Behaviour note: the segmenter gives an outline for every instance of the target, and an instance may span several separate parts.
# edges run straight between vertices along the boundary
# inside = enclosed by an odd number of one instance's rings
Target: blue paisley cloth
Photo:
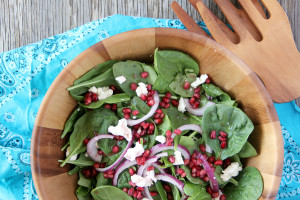
[[[78,27],[61,34],[53,36],[33,44],[9,51],[0,54],[0,164],[1,168],[0,173],[0,200],[19,200],[38,199],[34,186],[31,173],[30,158],[30,147],[32,131],[37,112],[45,94],[53,81],[63,68],[80,53],[89,47],[104,39],[119,33],[135,29],[153,27],[165,27],[181,29],[186,29],[179,20],[167,19],[157,19],[126,16],[118,15],[108,17],[94,21]],[[300,111],[294,101],[283,104],[275,104],[281,122],[284,141],[284,165],[282,179],[277,199],[300,199]],[[207,31],[203,22],[198,22],[199,25]]]

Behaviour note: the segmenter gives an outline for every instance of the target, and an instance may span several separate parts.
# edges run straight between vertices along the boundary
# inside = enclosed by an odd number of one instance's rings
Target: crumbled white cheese
[[[182,160],[181,152],[177,150],[177,151],[174,152],[175,158],[175,163],[174,161],[173,165],[183,165],[184,163],[183,158]]]
[[[148,176],[144,177],[134,174],[135,175],[131,176],[131,181],[137,185],[135,186],[142,187],[147,187],[151,186],[153,182],[151,178]]]
[[[116,82],[117,80],[119,84],[123,84],[126,80],[126,77],[122,76],[119,76],[115,78],[116,80]]]
[[[208,78],[207,74],[203,74],[199,77],[197,77],[195,81],[191,83],[191,85],[194,89],[195,88],[200,85],[204,83],[205,83],[206,79]]]
[[[157,182],[157,177],[156,179],[154,170],[151,170],[146,172],[146,177],[152,178],[151,179],[152,181]]]
[[[160,136],[156,136],[155,140],[163,144],[166,142],[166,137],[162,135],[158,135]]]
[[[131,141],[132,137],[132,133],[130,128],[127,125],[127,120],[123,118],[124,119],[120,119],[117,125],[118,126],[109,126],[108,131],[109,132],[113,134],[114,135],[119,136],[123,136],[127,141]]]
[[[149,200],[149,199],[144,197],[142,200]]]
[[[97,95],[98,93],[98,100],[102,100],[107,98],[108,97],[113,95],[113,90],[109,89],[109,87],[100,87],[96,90],[98,90]]]
[[[91,87],[91,89],[90,87],[88,91],[91,92],[96,93],[97,95],[98,91],[97,88],[94,86]]]
[[[124,156],[127,160],[134,161],[136,158],[137,157],[141,156],[144,152],[144,150],[143,145],[142,145],[138,142],[137,141],[134,148],[129,148]]]
[[[241,165],[240,167],[238,162],[234,162],[230,164],[226,169],[222,171],[224,173],[219,177],[221,177],[223,181],[227,181],[232,177],[233,177],[237,176],[242,169]]]
[[[73,161],[77,160],[78,154],[75,154],[72,156],[71,157],[69,160],[69,161]],[[70,153],[70,147],[71,146],[67,147],[66,153],[66,157],[68,157]]]
[[[147,87],[145,83],[141,82],[137,84],[139,85],[138,86],[136,90],[137,95],[139,98],[142,94],[147,95],[148,93]]]
[[[182,112],[182,113],[186,111],[186,106],[184,102],[184,99],[181,97],[179,101],[178,110],[178,111]]]

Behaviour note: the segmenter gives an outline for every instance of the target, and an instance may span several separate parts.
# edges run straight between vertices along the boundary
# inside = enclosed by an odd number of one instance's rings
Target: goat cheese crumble
[[[141,97],[142,94],[147,95],[148,93],[147,87],[145,83],[141,82],[137,84],[139,85],[138,86],[136,90],[136,93],[138,97]]]
[[[175,158],[175,163],[174,161],[173,165],[183,165],[184,163],[183,158],[182,160],[181,152],[177,150],[177,151],[174,152]]]
[[[208,75],[207,74],[203,74],[199,77],[197,77],[195,81],[191,83],[191,85],[194,89],[195,88],[200,85],[204,83],[205,83],[205,82],[208,77]]]
[[[73,161],[77,160],[78,154],[74,154],[73,157],[72,155],[70,159],[68,160]],[[71,146],[67,147],[66,153],[66,157],[68,157],[70,153],[70,147]]]
[[[123,84],[126,80],[126,77],[123,76],[119,76],[115,78],[116,82],[117,80],[119,84]]]
[[[155,178],[155,174],[154,170],[150,170],[152,171],[147,171],[146,176],[144,177],[134,174],[135,175],[131,176],[131,181],[137,185],[135,186],[142,187],[148,187],[152,185],[154,180],[155,183],[157,180],[157,178]]]
[[[138,142],[137,141],[134,148],[129,148],[124,156],[127,160],[134,161],[136,158],[137,157],[141,156],[144,152],[144,150],[143,145],[142,145]]]
[[[166,137],[162,135],[158,135],[160,136],[156,136],[155,140],[163,144],[166,142]]]
[[[127,120],[123,118],[124,119],[120,119],[117,125],[118,126],[109,126],[108,131],[109,132],[113,134],[114,135],[119,136],[123,136],[127,141],[131,141],[132,137],[132,133],[131,129],[127,126]]]
[[[88,89],[90,90],[87,91],[91,92],[96,93],[98,97],[98,100],[102,100],[107,98],[108,97],[113,95],[113,90],[109,89],[109,87],[101,87],[97,88],[94,86]]]
[[[238,162],[234,162],[230,164],[226,169],[222,171],[224,173],[220,175],[222,176],[220,176],[223,181],[227,181],[231,178],[237,176],[242,169],[241,165],[240,167]]]
[[[186,107],[184,101],[185,100],[181,97],[179,101],[178,110],[178,111],[182,112],[182,113],[186,111]]]

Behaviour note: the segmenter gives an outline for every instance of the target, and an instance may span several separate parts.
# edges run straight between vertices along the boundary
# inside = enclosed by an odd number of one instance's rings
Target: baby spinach
[[[117,187],[121,189],[125,188],[123,187],[129,188],[131,187],[129,183],[128,183],[131,179],[131,174],[130,176],[129,170],[124,170],[119,176],[118,178]]]
[[[229,182],[235,185],[238,185],[238,182],[233,178],[231,178],[227,181],[222,181],[224,180],[220,177],[221,175],[223,170],[220,166],[216,166],[215,171],[214,173],[220,187],[223,188],[228,184],[226,183],[230,183]]]
[[[171,83],[169,83],[163,79],[161,75],[158,74],[157,78],[153,86],[153,89],[159,91],[161,93],[171,92],[171,88],[170,90],[169,85]]]
[[[118,141],[110,139],[103,139],[99,141],[98,140],[98,145],[101,149],[107,156],[105,162],[107,162],[107,166],[108,166],[114,163],[119,157],[122,153],[123,151],[126,147],[128,143],[127,140]],[[120,149],[118,153],[112,153],[112,147],[116,145],[118,145]]]
[[[185,194],[189,196],[188,200],[210,200],[211,198],[211,196],[206,192],[206,188],[201,185],[197,184],[193,184],[193,183],[187,181],[185,184],[184,189]]]
[[[206,109],[203,116],[203,121],[202,125],[203,133],[203,137],[205,141],[213,150],[217,155],[221,155],[221,159],[223,160],[239,152],[247,141],[249,135],[250,135],[254,128],[253,124],[246,114],[238,108],[231,106],[221,104],[217,104]],[[218,134],[220,130],[221,131],[225,131],[228,135],[228,147],[221,151],[220,144],[219,140],[215,139],[211,139],[209,136],[211,131],[215,130]]]
[[[79,185],[79,186],[76,191],[76,195],[78,200],[90,200],[92,199],[89,193],[91,188],[84,187]]]
[[[155,82],[157,78],[157,75],[155,70],[154,67],[147,65],[143,63],[142,62],[142,67],[144,71],[148,72],[149,75],[148,76],[146,79],[146,82],[149,84],[153,85]]]
[[[199,184],[205,186],[206,184],[204,181],[197,177],[193,177],[191,176],[191,172],[190,168],[184,165],[181,165],[180,168],[184,169],[186,174],[186,178],[192,183],[195,184]]]
[[[79,106],[72,112],[71,116],[70,116],[65,124],[63,134],[62,132],[61,138],[64,138],[67,134],[68,133],[72,131],[73,131],[74,125],[75,123],[79,118],[80,117],[84,114],[84,109],[80,106]]]
[[[169,184],[172,190],[173,198],[173,200],[180,200],[180,193],[177,187],[172,184]]]
[[[260,172],[254,167],[245,167],[239,174],[236,178],[238,182],[238,186],[232,184],[228,184],[224,189],[224,193],[226,194],[227,199],[251,200],[256,200],[261,196],[263,189],[263,181]]]
[[[78,119],[74,126],[74,130],[70,137],[70,153],[69,155],[61,165],[62,166],[63,166],[69,161],[70,157],[77,153],[79,149],[83,148],[83,140],[88,137],[91,138],[94,136],[94,132],[96,132],[102,134],[106,134],[109,126],[114,125],[118,122],[118,118],[115,113],[110,110],[103,108],[99,108],[101,109],[96,109],[88,112]]]
[[[103,173],[99,173],[96,178],[97,182],[96,183],[96,187],[101,186],[107,185],[111,185],[112,183],[112,179],[110,179],[104,178]]]
[[[168,200],[166,191],[163,187],[162,183],[159,181],[158,180],[155,184],[155,186],[157,190],[157,191],[159,194],[161,200]]]
[[[142,100],[138,97],[134,97],[133,99],[132,97],[131,104],[131,110],[137,110],[144,115],[145,115],[149,112],[151,108]]]
[[[91,191],[91,194],[95,200],[132,200],[132,198],[125,193],[125,192],[118,188],[117,187],[105,185],[106,186],[101,186],[97,187]]]
[[[109,103],[107,104],[112,104],[121,102],[125,102],[130,100],[130,98],[127,94],[123,93],[119,93],[121,94],[116,94],[106,98],[102,100],[96,101],[98,102],[93,102],[88,105],[86,105],[82,103],[78,102],[79,104],[80,105],[85,108],[94,109],[99,108],[104,104]]]
[[[194,73],[188,73],[185,75],[181,73],[177,73],[177,74],[174,80],[170,83],[169,87],[172,91],[173,92],[182,97],[192,97],[194,93],[194,90],[192,89],[187,90],[183,88],[184,83],[187,81],[190,83],[191,83],[196,80],[197,75]]]
[[[81,167],[85,167],[92,166],[94,163],[95,162],[88,157],[86,157],[85,153],[81,153],[78,159],[73,161],[67,161],[67,163],[75,165]]]
[[[79,166],[75,166],[73,169],[68,172],[68,175],[72,175],[79,172],[80,171],[80,167]]]
[[[179,144],[184,146],[188,149],[191,154],[193,153],[195,149],[197,149],[198,144],[193,138],[186,136],[181,136],[180,139]]]
[[[244,145],[241,150],[238,154],[240,158],[246,158],[254,156],[258,155],[257,154],[257,153],[254,147],[247,141]]]
[[[183,113],[178,111],[178,109],[172,106],[172,107],[163,110],[168,116],[171,123],[171,126],[173,130],[183,125],[187,124],[191,124],[196,123],[196,120]]]
[[[171,130],[171,123],[167,114],[166,113],[164,119],[163,117],[163,122],[161,124],[157,126],[158,130],[158,135],[165,135],[167,130]]]
[[[218,87],[213,84],[202,84],[202,87],[207,95],[213,97],[213,101],[216,103],[219,103],[228,105],[233,106],[235,105],[235,101],[231,99],[231,98],[228,94],[223,91]]]

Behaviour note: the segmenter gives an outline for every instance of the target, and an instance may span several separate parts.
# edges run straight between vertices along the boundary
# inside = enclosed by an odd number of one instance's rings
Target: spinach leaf
[[[184,146],[188,149],[191,154],[193,153],[196,148],[197,150],[198,143],[196,141],[195,142],[193,138],[186,136],[181,136],[180,139],[179,144]]]
[[[191,183],[187,181],[185,184],[184,189],[185,194],[189,196],[188,200],[210,200],[211,198],[211,196],[206,192],[206,188],[201,185]]]
[[[108,160],[106,160],[108,166],[114,163],[120,156],[126,147],[128,143],[127,140],[118,141],[110,139],[103,139],[99,141],[98,140],[98,145],[104,153],[108,156]],[[120,149],[118,153],[113,153],[112,151],[112,147],[116,145],[118,145]]]
[[[203,116],[203,121],[202,126],[203,132],[203,136],[205,143],[209,145],[213,150],[218,157],[221,153],[221,159],[223,160],[239,152],[247,141],[249,135],[250,135],[254,128],[253,124],[246,114],[238,108],[231,106],[220,104],[216,104],[206,109]],[[219,140],[215,139],[211,139],[209,136],[211,131],[215,130],[218,134],[220,130],[221,131],[225,131],[228,135],[228,147],[221,151],[220,144]]]
[[[78,153],[78,152],[81,148],[85,148],[83,145],[83,140],[88,137],[91,138],[94,136],[94,132],[97,132],[101,134],[106,134],[109,126],[114,125],[118,122],[118,118],[115,113],[110,110],[103,108],[99,108],[101,109],[96,109],[88,112],[84,114],[81,118],[78,119],[74,126],[74,130],[70,137],[70,153],[69,155],[61,165],[62,166],[64,166],[74,154]]]
[[[169,83],[163,79],[161,75],[158,74],[157,78],[153,86],[153,89],[159,91],[161,93],[171,92],[173,91],[169,88],[169,84],[171,83]]]
[[[131,176],[129,172],[129,170],[124,170],[119,176],[118,178],[117,187],[121,189],[125,188],[123,187],[129,188],[131,187],[128,182],[131,180]]]
[[[69,93],[70,91],[71,96],[77,100],[78,100],[78,96],[81,100],[85,97],[81,96],[88,91],[90,87],[94,86],[97,87],[101,87],[113,85],[117,86],[117,83],[113,75],[113,71],[114,70],[110,69],[105,72],[97,76],[92,79],[82,82],[76,85],[74,85],[68,88]]]
[[[235,100],[232,100],[230,96],[226,93],[223,91],[218,87],[213,84],[202,84],[202,87],[207,95],[213,97],[215,103],[219,103],[228,105],[233,106],[235,105]]]
[[[173,198],[173,200],[180,200],[180,193],[177,187],[172,184],[169,184],[172,190]]]
[[[81,167],[85,167],[92,166],[94,163],[94,161],[90,159],[91,158],[85,156],[85,153],[81,153],[78,159],[73,161],[70,161],[70,160],[65,163],[67,163],[75,165]],[[60,160],[59,162],[64,162]]]
[[[186,71],[186,69],[193,70],[194,74],[199,74],[199,67],[196,61],[188,55],[184,53],[178,51],[168,50],[158,51],[158,49],[156,49],[154,55],[154,66],[159,75],[158,78],[163,78],[166,82],[170,84],[178,73],[184,74]]]
[[[138,97],[134,97],[133,99],[132,97],[131,104],[131,110],[137,110],[144,115],[145,115],[149,112],[151,108],[142,100]]]
[[[112,104],[121,102],[125,102],[130,100],[130,98],[127,94],[123,93],[119,93],[121,94],[116,94],[99,101],[90,103],[89,105],[85,105],[85,104],[78,102],[81,106],[86,108],[93,109],[99,108],[104,104],[109,103],[107,104]]]
[[[263,181],[260,172],[254,167],[245,167],[239,174],[236,178],[239,184],[237,186],[230,184],[229,184],[224,188],[224,192],[228,200],[229,199],[250,200],[256,200],[261,196],[263,189]]]
[[[96,178],[97,182],[96,183],[96,187],[101,186],[107,185],[111,185],[112,183],[112,179],[110,179],[104,178],[103,173],[99,173]]]
[[[184,169],[186,174],[186,178],[192,183],[195,184],[199,184],[205,186],[206,184],[204,181],[197,177],[193,177],[191,176],[191,172],[190,168],[184,165],[181,165],[180,168]]]
[[[196,80],[197,75],[194,73],[189,73],[185,75],[178,72],[174,80],[170,83],[169,88],[175,93],[182,97],[192,97],[194,93],[194,90],[192,89],[187,90],[183,88],[185,81],[187,81],[191,83]]]
[[[235,184],[233,185],[238,185],[238,182],[233,178],[231,178],[227,181],[222,181],[224,180],[220,177],[221,175],[223,170],[220,166],[216,166],[215,171],[214,173],[220,187],[220,188],[224,188],[229,182]]]
[[[159,181],[158,180],[155,184],[155,186],[159,194],[161,200],[168,200],[166,191],[163,187],[162,183]]]
[[[240,158],[246,158],[254,156],[258,155],[257,154],[257,153],[254,147],[247,141],[244,146],[243,146],[241,150],[238,154]]]
[[[120,76],[124,76],[126,79],[126,81],[125,82],[121,84],[117,83],[125,93],[132,97],[136,96],[136,92],[131,89],[130,86],[132,83],[136,83],[137,84],[140,82],[146,83],[146,79],[143,79],[140,75],[144,70],[142,66],[143,66],[143,64],[139,62],[135,61],[124,61],[126,62],[122,62],[116,63],[113,67],[113,74],[115,78]]]
[[[84,200],[91,199],[91,196],[89,194],[90,188],[84,187],[79,185],[79,186],[76,191],[76,195],[79,200],[82,200],[80,199]]]
[[[163,122],[159,125],[157,126],[158,130],[158,135],[164,135],[164,136],[166,135],[166,131],[169,130],[171,130],[172,126],[171,127],[171,123],[167,114],[166,113],[164,119],[163,117]]]
[[[144,71],[148,72],[149,75],[148,76],[146,79],[147,83],[153,85],[155,82],[157,78],[157,76],[156,72],[152,66],[147,65],[143,63],[142,62],[142,66]]]
[[[69,132],[73,131],[75,122],[84,114],[84,109],[80,106],[79,106],[72,112],[71,116],[70,116],[65,124],[63,134],[62,132],[61,138],[64,138],[67,134]]]
[[[183,113],[178,111],[175,107],[172,106],[167,109],[163,109],[164,113],[166,113],[168,116],[171,123],[171,126],[173,130],[183,125],[187,124],[191,124],[196,123],[196,121],[195,119],[188,116]]]
[[[133,199],[129,196],[125,192],[118,188],[113,186],[109,186],[107,185],[105,186],[100,186],[96,188],[91,191],[91,194],[95,200],[131,200]]]
[[[68,172],[68,175],[72,175],[79,172],[80,171],[80,167],[79,166],[75,166],[73,169]]]
[[[87,188],[91,188],[92,187],[92,183],[91,179],[89,179],[85,177],[84,176],[80,171],[79,175],[79,179],[77,183],[79,185]],[[83,196],[85,196],[84,194]]]
[[[231,161],[232,162],[238,162],[241,167],[242,165],[240,158],[238,154],[233,155],[230,159]]]

